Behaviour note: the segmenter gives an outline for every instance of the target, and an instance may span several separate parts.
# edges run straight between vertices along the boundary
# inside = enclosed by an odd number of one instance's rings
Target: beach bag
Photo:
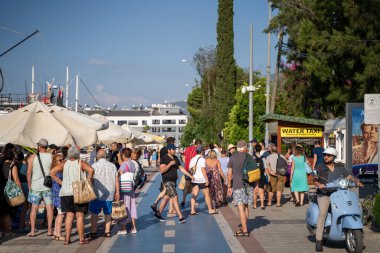
[[[134,173],[130,172],[129,171],[128,165],[126,163],[126,172],[123,173],[120,177],[120,189],[121,193],[129,193],[133,191],[134,189]]]
[[[308,161],[306,158],[307,157],[304,157],[305,163],[305,170],[307,174],[313,173],[312,172],[312,170]]]
[[[186,185],[186,182],[185,175],[182,175],[181,179],[179,183],[178,187],[180,190],[184,190]]]
[[[79,171],[79,180],[74,181],[72,184],[74,201],[75,204],[84,204],[96,199],[96,197],[92,184],[89,180],[86,179],[86,174],[81,171],[81,160],[79,160],[79,167],[78,165]],[[82,176],[83,174],[83,178],[82,180]]]
[[[278,154],[278,157],[276,167],[276,173],[282,176],[285,176],[286,175],[288,163],[287,163],[286,159],[285,159]]]
[[[124,206],[124,201],[120,200],[121,201],[116,201],[112,202],[112,211],[111,215],[112,219],[117,221],[119,220],[123,220],[128,218],[128,216],[125,205]]]
[[[247,153],[243,163],[243,182],[246,183],[251,183],[255,182],[259,180],[261,175],[260,172],[260,171],[255,160],[251,155],[248,154]]]
[[[4,194],[9,205],[13,207],[18,206],[24,203],[25,201],[25,197],[22,191],[17,184],[12,181],[11,176],[12,167],[14,166],[13,162],[10,166],[8,178],[7,182],[4,189]]]

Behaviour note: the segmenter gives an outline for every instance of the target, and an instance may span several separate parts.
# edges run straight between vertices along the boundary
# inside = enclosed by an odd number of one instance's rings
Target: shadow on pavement
[[[259,229],[260,227],[264,227],[270,224],[271,223],[268,219],[264,218],[262,218],[266,216],[257,216],[253,219],[249,219],[247,225],[249,230],[252,231],[256,229]]]

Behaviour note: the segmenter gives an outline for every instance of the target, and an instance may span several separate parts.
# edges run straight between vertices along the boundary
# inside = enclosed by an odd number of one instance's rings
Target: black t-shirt
[[[116,150],[114,152],[113,150],[110,156],[110,160],[109,161],[114,164],[115,164],[116,168],[119,169],[120,165],[119,166],[117,154],[120,152]]]
[[[159,154],[160,158],[161,158],[167,155],[168,153],[168,149],[166,147],[162,147],[160,150]]]
[[[179,160],[176,156],[173,156],[173,159],[168,155],[164,155],[160,160],[160,164],[164,164],[166,165],[170,163],[170,161],[175,160],[176,164],[172,165],[166,172],[162,174],[162,179],[164,183],[169,181],[176,182],[178,176],[177,175],[177,170],[181,164]]]
[[[323,184],[327,184],[328,182],[332,182],[337,179],[341,178],[345,178],[350,175],[350,174],[346,168],[340,164],[334,164],[334,172],[331,172],[325,164],[326,163],[320,163],[315,166],[315,169],[317,173],[318,177],[314,177],[313,181],[317,181]],[[317,189],[317,194],[322,195],[330,195],[330,193],[323,189]]]

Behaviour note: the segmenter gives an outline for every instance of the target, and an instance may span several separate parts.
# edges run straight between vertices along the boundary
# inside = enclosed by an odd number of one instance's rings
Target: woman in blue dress
[[[291,185],[291,192],[293,192],[295,197],[296,202],[295,203],[296,206],[303,206],[304,198],[304,193],[308,191],[309,190],[307,178],[306,167],[305,168],[307,160],[304,154],[304,150],[302,146],[298,145],[294,148],[294,155],[292,163],[291,175],[290,179]]]
[[[61,231],[64,215],[65,217],[65,213],[62,212],[61,207],[61,202],[59,194],[61,187],[55,180],[52,180],[52,202],[53,206],[57,209],[58,213],[55,222],[53,235],[55,240],[64,241],[65,239],[66,238],[61,235]],[[63,161],[64,159],[62,154],[58,154],[53,156],[51,167],[52,168]],[[62,180],[63,175],[62,172],[59,172],[56,174],[58,178]]]

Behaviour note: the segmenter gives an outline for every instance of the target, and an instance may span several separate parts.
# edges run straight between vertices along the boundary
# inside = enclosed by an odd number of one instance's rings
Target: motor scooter
[[[330,206],[326,220],[323,235],[323,240],[340,241],[345,241],[347,251],[351,253],[361,253],[363,250],[363,236],[362,209],[357,194],[348,189],[356,186],[355,184],[347,179],[342,178],[326,184],[326,190],[331,192],[330,199]],[[307,209],[306,218],[307,227],[311,235],[315,235],[319,212],[318,204],[315,197],[314,199]]]

